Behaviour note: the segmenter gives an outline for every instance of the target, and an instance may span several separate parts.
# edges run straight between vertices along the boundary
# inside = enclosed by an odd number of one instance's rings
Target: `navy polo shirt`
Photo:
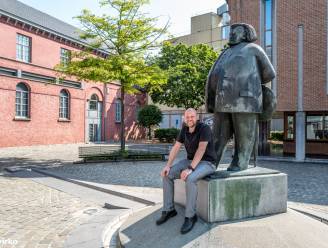
[[[199,142],[203,141],[207,141],[208,143],[204,154],[201,160],[209,161],[213,163],[216,161],[216,155],[214,145],[213,137],[211,129],[208,125],[202,122],[198,121],[197,120],[196,126],[194,132],[190,133],[189,131],[189,127],[187,125],[183,124],[182,128],[179,133],[176,139],[178,142],[183,143],[187,152],[187,159],[192,160],[198,148]]]

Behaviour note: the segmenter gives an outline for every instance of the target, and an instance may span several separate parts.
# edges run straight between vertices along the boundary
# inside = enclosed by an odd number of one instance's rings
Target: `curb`
[[[151,207],[153,206],[146,206],[134,211],[135,210],[129,209],[126,213],[119,215],[116,217],[110,222],[107,225],[104,229],[102,233],[102,236],[103,248],[122,248],[119,236],[119,231],[122,225],[128,218],[129,217],[138,212],[146,209]]]
[[[328,225],[328,218],[320,216],[320,215],[314,213],[314,212],[313,210],[310,214],[310,212],[303,209],[292,207],[287,207],[295,211],[310,217],[323,223],[324,224]]]

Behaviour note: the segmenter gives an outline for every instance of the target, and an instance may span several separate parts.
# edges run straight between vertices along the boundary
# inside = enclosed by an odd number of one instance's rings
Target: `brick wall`
[[[322,111],[328,109],[328,98],[326,92],[326,87],[327,29],[327,2],[323,0],[310,1],[304,0],[292,0],[288,1],[277,1],[277,18],[276,22],[277,26],[277,83],[278,111],[295,111],[297,108],[297,32],[299,23],[304,25],[304,62],[303,66],[304,72],[303,76],[304,82],[304,97],[303,102],[305,111]],[[240,22],[245,22],[253,25],[259,35],[260,5],[260,0],[228,0],[231,17],[231,23]]]
[[[259,35],[259,30],[260,10],[259,1],[251,0],[246,1],[244,0],[228,0],[227,2],[229,6],[229,10],[231,18],[231,23],[237,23],[241,22],[251,24],[256,30]]]
[[[325,0],[309,1],[304,0],[300,1],[279,1],[277,8],[277,22],[278,74],[278,100],[278,110],[291,111],[297,109],[297,35],[298,25],[302,24],[304,27],[304,55],[303,72],[304,93],[303,106],[305,111],[321,111],[328,108],[328,98],[326,92],[326,72],[327,44],[326,35],[327,25],[326,21],[327,5]]]
[[[16,77],[4,76],[0,75],[0,147],[71,143],[84,142],[86,139],[85,135],[86,103],[93,93],[97,94],[99,98],[103,103],[102,132],[102,140],[111,141],[119,141],[120,124],[115,122],[115,99],[120,96],[119,85],[113,84],[108,84],[83,82],[83,89],[78,89],[52,84],[47,84],[31,80],[24,80]],[[54,77],[58,76],[53,68],[60,61],[60,47],[72,50],[76,49],[60,43],[4,23],[0,22],[0,67],[10,68],[39,74]],[[136,104],[138,103],[142,106],[147,103],[145,94],[138,95],[126,95],[125,100],[125,113],[126,139],[139,139],[145,137],[145,130],[136,126]],[[23,121],[15,120],[15,93],[16,85],[20,82],[24,82],[30,89],[30,113],[31,117],[29,121]],[[32,38],[32,59],[31,63],[25,63],[16,61],[16,36],[17,32]],[[66,89],[70,95],[70,122],[65,122],[58,121],[59,117],[59,94],[62,89]],[[77,80],[73,78],[66,79]]]

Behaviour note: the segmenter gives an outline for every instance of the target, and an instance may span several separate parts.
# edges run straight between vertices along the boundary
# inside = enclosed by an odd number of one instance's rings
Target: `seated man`
[[[176,142],[170,152],[168,161],[161,173],[162,178],[163,176],[163,209],[161,217],[156,221],[157,225],[160,225],[167,221],[169,218],[174,217],[177,213],[174,207],[174,179],[180,178],[185,181],[186,189],[186,201],[185,220],[181,228],[181,233],[184,234],[191,230],[197,220],[196,210],[197,196],[197,181],[202,178],[214,172],[216,168],[214,164],[216,160],[216,155],[211,130],[209,126],[196,120],[197,113],[191,107],[184,112],[184,124],[177,138]],[[184,159],[172,165],[183,143],[187,152],[187,159]]]

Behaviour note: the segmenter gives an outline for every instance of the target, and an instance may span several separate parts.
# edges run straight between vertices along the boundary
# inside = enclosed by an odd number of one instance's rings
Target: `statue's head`
[[[229,37],[229,41],[228,43],[230,46],[239,44],[241,42],[253,42],[258,39],[257,38],[256,32],[253,26],[243,23],[234,23],[236,24],[232,24],[230,28],[231,28]]]

